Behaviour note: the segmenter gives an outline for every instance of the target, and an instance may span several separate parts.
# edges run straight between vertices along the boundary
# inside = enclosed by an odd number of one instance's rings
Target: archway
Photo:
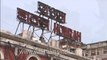
[[[37,55],[28,55],[27,60],[40,60],[40,57]]]
[[[39,60],[35,57],[30,57],[29,60]]]

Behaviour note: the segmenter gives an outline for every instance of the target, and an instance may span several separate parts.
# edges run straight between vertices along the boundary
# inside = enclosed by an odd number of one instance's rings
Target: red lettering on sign
[[[81,41],[81,33],[75,30],[73,30],[64,26],[54,23],[54,33],[57,35],[61,36],[65,38],[67,38],[71,40],[77,41]]]
[[[19,8],[17,8],[17,17],[20,21],[30,25],[35,26],[39,28],[43,28],[47,30],[49,30],[49,20],[43,18],[31,13]]]

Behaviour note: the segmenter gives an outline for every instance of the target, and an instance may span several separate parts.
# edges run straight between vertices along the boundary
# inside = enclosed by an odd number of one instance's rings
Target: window
[[[71,49],[70,47],[70,52],[73,52],[74,54],[75,50],[76,49]]]
[[[85,56],[89,56],[88,50],[87,52],[86,50]]]
[[[103,53],[106,54],[107,54],[107,48],[104,48]]]
[[[99,49],[97,49],[97,55],[100,55]]]
[[[96,54],[96,52],[94,48],[92,51],[91,49],[91,56],[97,55]]]

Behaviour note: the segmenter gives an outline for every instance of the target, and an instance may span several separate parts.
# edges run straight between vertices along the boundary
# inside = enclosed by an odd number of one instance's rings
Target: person
[[[42,36],[40,36],[39,40],[44,43],[45,43],[44,37]]]

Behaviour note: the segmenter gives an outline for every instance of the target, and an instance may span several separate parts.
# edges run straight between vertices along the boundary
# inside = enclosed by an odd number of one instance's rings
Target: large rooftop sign
[[[49,30],[49,20],[47,20],[43,18],[31,13],[19,8],[17,8],[17,16],[18,20],[19,20],[24,23],[37,27],[47,29],[45,30]]]
[[[34,26],[32,27],[36,28],[34,27],[41,28],[42,32],[41,37],[43,34],[44,30],[46,30],[50,33],[52,34],[53,33],[58,36],[60,36],[64,38],[66,38],[73,41],[81,41],[81,32],[79,32],[75,30],[73,30],[64,26],[61,25],[61,23],[65,23],[65,18],[66,14],[65,13],[60,11],[45,4],[41,2],[38,2],[38,11],[37,11],[39,15],[36,15],[27,11],[23,10],[24,9],[17,8],[17,17],[19,21],[29,25],[30,26]],[[50,24],[49,19],[55,20],[56,22],[55,24],[54,22],[54,26],[52,20]],[[48,28],[52,27],[52,29],[50,29]],[[45,15],[45,19],[44,17]],[[46,18],[47,16],[47,20]],[[60,38],[59,39],[60,41]]]
[[[41,2],[38,2],[38,11],[37,12],[42,15],[54,20],[60,23],[65,23],[65,19],[66,15],[65,13],[56,9],[45,4]]]

